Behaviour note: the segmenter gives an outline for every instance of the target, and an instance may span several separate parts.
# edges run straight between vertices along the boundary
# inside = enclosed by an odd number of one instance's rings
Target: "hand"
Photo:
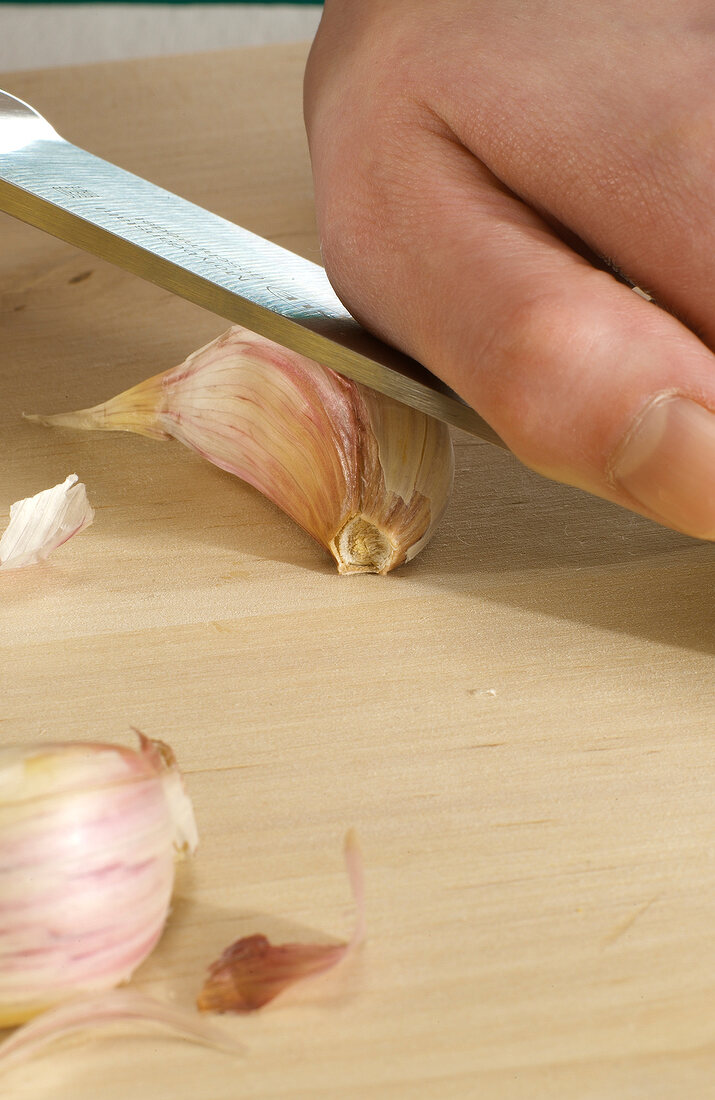
[[[328,0],[306,70],[305,105],[324,262],[338,294],[360,322],[415,357],[459,392],[493,427],[522,461],[547,476],[585,489],[691,535],[715,540],[715,22],[711,0],[656,0],[645,6],[614,0],[528,0]],[[656,298],[658,307],[591,261],[596,254]]]

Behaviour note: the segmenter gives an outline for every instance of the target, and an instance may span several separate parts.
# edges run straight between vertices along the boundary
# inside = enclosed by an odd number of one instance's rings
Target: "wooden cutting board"
[[[227,327],[220,319],[3,215],[0,219],[0,523],[14,501],[78,473],[96,510],[96,523],[40,567],[0,577],[1,742],[76,738],[130,742],[132,725],[173,744],[195,803],[202,843],[193,863],[183,869],[167,936],[133,980],[137,987],[191,1006],[206,965],[237,936],[261,930],[281,941],[346,936],[353,921],[340,850],[344,831],[355,825],[365,850],[369,938],[359,958],[250,1017],[221,1020],[245,1047],[238,1060],[157,1036],[104,1036],[85,1046],[51,1051],[4,1082],[3,1096],[88,1098],[362,1100],[714,1097],[715,1093],[715,872],[712,789],[715,778],[714,549],[532,474],[492,447],[455,433],[457,474],[453,502],[439,532],[417,561],[388,577],[338,577],[324,552],[261,496],[176,445],[134,437],[50,431],[21,420],[21,413],[85,407],[173,364]],[[305,48],[295,46],[9,75],[0,85],[30,101],[69,139],[315,260],[319,259],[300,100]]]

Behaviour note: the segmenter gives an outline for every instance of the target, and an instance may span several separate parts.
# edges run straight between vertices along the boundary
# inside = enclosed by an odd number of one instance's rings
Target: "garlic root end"
[[[398,550],[386,533],[372,521],[361,513],[350,517],[329,544],[329,548],[335,559],[340,574],[361,573],[386,573],[397,564],[395,560]]]

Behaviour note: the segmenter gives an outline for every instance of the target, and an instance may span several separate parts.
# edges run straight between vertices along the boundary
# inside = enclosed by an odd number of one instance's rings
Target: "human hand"
[[[710,0],[655,0],[645,7],[616,0],[529,0],[328,0],[306,72],[305,106],[324,263],[339,296],[361,322],[420,361],[462,395],[492,426],[521,460],[544,475],[580,487],[691,535],[715,540],[715,19]],[[661,309],[585,258],[586,253],[606,258],[658,301]]]

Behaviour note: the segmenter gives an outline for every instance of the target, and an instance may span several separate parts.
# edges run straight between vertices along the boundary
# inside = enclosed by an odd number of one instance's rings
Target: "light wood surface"
[[[339,577],[320,548],[258,494],[179,447],[130,436],[53,432],[22,421],[22,411],[55,411],[89,405],[173,364],[227,327],[222,320],[2,215],[0,262],[0,522],[13,502],[78,472],[96,510],[96,523],[40,567],[0,577],[1,742],[76,738],[128,742],[131,724],[174,745],[195,804],[202,846],[182,873],[166,938],[134,978],[137,987],[191,1006],[208,962],[238,935],[261,930],[280,940],[346,936],[353,920],[341,856],[343,832],[355,825],[363,844],[368,894],[368,941],[358,958],[249,1017],[220,1021],[245,1044],[238,1060],[156,1036],[99,1038],[86,1045],[49,1052],[2,1083],[2,1096],[160,1100],[518,1098],[715,1097],[715,868],[712,799],[715,739],[713,546],[687,539],[575,491],[545,482],[486,444],[455,434],[457,473],[453,501],[441,529],[417,561],[388,577]],[[0,83],[41,110],[65,137],[313,259],[318,259],[309,165],[301,119],[302,46],[10,75]]]

